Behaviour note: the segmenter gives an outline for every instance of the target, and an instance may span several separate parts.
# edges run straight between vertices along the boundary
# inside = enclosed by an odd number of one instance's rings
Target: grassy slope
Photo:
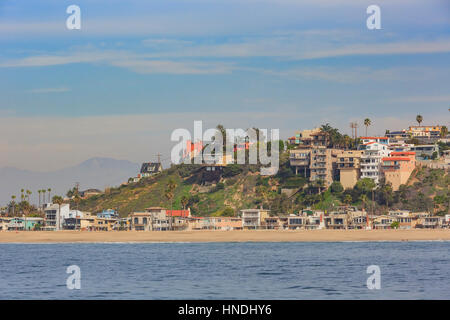
[[[267,208],[278,208],[279,213],[294,212],[307,205],[294,201],[297,195],[290,198],[279,194],[278,190],[282,187],[291,186],[292,181],[296,182],[296,176],[285,179],[279,177],[269,178],[261,178],[257,172],[245,171],[235,176],[223,179],[224,188],[220,189],[200,187],[195,181],[196,171],[186,173],[178,167],[174,167],[153,178],[144,179],[139,182],[116,188],[111,188],[108,193],[85,200],[80,203],[80,209],[92,212],[98,212],[104,209],[117,208],[121,216],[125,216],[131,212],[142,211],[149,206],[160,206],[170,208],[170,203],[165,196],[165,190],[169,179],[173,179],[177,185],[173,202],[174,209],[181,209],[181,199],[184,195],[190,198],[197,197],[197,201],[192,201],[189,205],[194,215],[206,216],[211,215],[220,215],[227,206],[235,210],[246,208],[256,207],[262,204]],[[418,169],[405,187],[397,194],[398,201],[391,206],[415,211],[424,210],[431,210],[436,205],[436,212],[443,212],[448,209],[448,202],[434,205],[432,199],[436,196],[450,197],[449,187],[450,179],[449,175],[442,170]],[[341,204],[341,200],[338,195],[333,194],[328,190],[323,193],[321,202],[313,204],[313,208],[324,210]],[[360,205],[361,201],[356,201],[353,205]]]

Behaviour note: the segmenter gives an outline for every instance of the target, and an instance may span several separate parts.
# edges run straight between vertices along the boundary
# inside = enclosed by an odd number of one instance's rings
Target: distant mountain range
[[[75,166],[49,172],[36,172],[9,167],[0,168],[0,206],[4,206],[11,200],[11,196],[15,195],[20,202],[21,188],[32,191],[31,199],[34,204],[38,204],[38,194],[37,190],[52,188],[51,194],[64,196],[69,189],[73,188],[76,182],[80,182],[80,191],[91,188],[96,188],[102,190],[106,187],[119,185],[127,181],[129,177],[136,176],[140,169],[140,165],[126,160],[118,160],[110,158],[92,158]]]

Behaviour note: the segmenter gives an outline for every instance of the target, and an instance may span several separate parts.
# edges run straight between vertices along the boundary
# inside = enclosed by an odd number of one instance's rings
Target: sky
[[[68,1],[61,0],[15,1],[0,0],[0,167],[8,166],[37,171],[49,171],[73,165],[92,157],[109,157],[137,162],[155,161],[158,153],[167,160],[175,143],[170,140],[171,132],[179,127],[193,131],[193,120],[203,120],[205,129],[220,124],[230,128],[256,127],[280,130],[281,137],[287,138],[297,130],[308,129],[328,123],[351,135],[349,122],[359,122],[359,133],[364,133],[363,120],[370,117],[369,135],[381,135],[387,130],[402,129],[414,124],[416,115],[421,114],[425,124],[449,124],[450,86],[450,2],[445,0],[189,0],[118,1],[114,0]],[[368,30],[366,8],[373,3],[381,7],[381,30]],[[81,8],[81,30],[66,29],[67,7],[74,4]]]

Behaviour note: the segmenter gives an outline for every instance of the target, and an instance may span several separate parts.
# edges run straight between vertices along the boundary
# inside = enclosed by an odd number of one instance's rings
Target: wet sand
[[[435,230],[300,230],[290,231],[268,230],[246,231],[183,231],[147,232],[125,231],[98,232],[78,231],[8,231],[0,231],[0,243],[52,243],[75,242],[328,242],[351,241],[417,241],[440,240],[450,240],[450,229],[437,229]]]

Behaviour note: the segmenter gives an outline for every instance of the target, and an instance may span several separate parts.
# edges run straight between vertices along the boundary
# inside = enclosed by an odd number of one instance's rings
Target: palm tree
[[[79,192],[77,192],[74,197],[73,199],[76,204],[76,208],[78,211],[79,207],[79,204],[81,200],[81,198],[79,194],[77,193]]]
[[[50,203],[51,192],[52,190],[53,189],[49,188],[47,190],[49,194],[48,195],[48,202]]]
[[[363,210],[367,211],[366,212],[366,224],[368,228],[369,226],[369,219],[367,210],[365,210],[365,205],[368,199],[366,194],[362,194],[359,199],[362,201],[363,205]]]
[[[59,206],[59,208],[56,221],[56,230],[60,230],[60,215],[61,205],[62,205],[64,201],[62,197],[58,196],[54,196],[52,199],[52,202],[58,204]]]
[[[420,127],[421,122],[422,124],[423,118],[421,115],[417,115],[416,118],[417,123],[418,121],[418,123]]]
[[[442,126],[441,128],[440,135],[443,139],[444,138],[447,136],[448,132],[448,128],[446,126]]]
[[[31,191],[27,189],[26,192],[27,197],[29,204],[30,202],[30,195],[33,193]]]
[[[39,209],[41,206],[41,195],[42,191],[40,188],[38,191],[39,199],[38,204],[39,202]]]
[[[46,196],[46,190],[44,189],[41,190],[43,194],[43,198],[42,201],[43,199],[43,204],[45,204],[46,200],[45,194]]]
[[[186,195],[182,196],[181,201],[181,205],[182,203],[183,210],[186,210],[186,207],[189,201],[187,197],[185,196]]]
[[[359,198],[361,201],[363,206],[362,207],[364,211],[365,209],[365,203],[366,203],[368,199],[366,194],[362,194]]]
[[[352,202],[352,198],[350,194],[346,194],[343,200],[343,202],[347,205],[348,205]]]
[[[16,196],[14,195],[11,196],[13,206],[12,207],[13,211],[13,215],[14,217],[15,209],[15,202]]]
[[[366,137],[368,133],[367,132],[368,128],[371,124],[371,120],[368,118],[367,117],[364,121],[364,125],[366,126]]]
[[[171,179],[168,181],[167,188],[165,191],[165,197],[170,201],[171,211],[169,223],[169,229],[172,230],[172,224],[173,208],[173,204],[174,190],[175,190],[177,186],[174,180],[172,179]]]

